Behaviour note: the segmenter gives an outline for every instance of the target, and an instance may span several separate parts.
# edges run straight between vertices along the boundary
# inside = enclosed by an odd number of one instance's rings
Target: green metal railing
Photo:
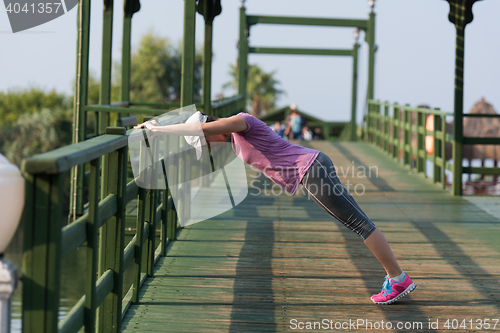
[[[432,161],[432,178],[434,183],[441,183],[443,190],[446,185],[445,169],[451,170],[450,164],[446,160],[446,142],[454,143],[452,135],[446,133],[446,116],[453,116],[452,113],[441,111],[437,109],[415,108],[408,105],[391,104],[387,102],[369,100],[365,131],[365,139],[381,148],[390,155],[390,156],[427,177],[426,160]],[[430,134],[433,138],[433,155],[428,154],[425,147],[425,136]],[[426,130],[426,115],[432,115],[434,119],[434,131]],[[416,135],[416,145],[412,145],[412,135]],[[416,119],[416,123],[412,123],[412,119]]]
[[[426,160],[432,161],[432,179],[434,183],[441,183],[444,190],[446,183],[445,170],[455,171],[452,165],[463,161],[455,161],[454,154],[447,162],[446,151],[446,143],[452,144],[452,151],[457,139],[451,134],[446,132],[446,117],[453,117],[454,113],[441,111],[437,109],[430,109],[414,107],[407,105],[369,100],[364,133],[365,140],[378,146],[398,161],[422,174],[427,177]],[[470,173],[490,175],[500,175],[500,167],[469,167],[462,167],[463,173]],[[465,137],[461,139],[460,145],[469,144],[500,144],[500,138],[470,137]],[[452,177],[451,186],[453,194],[457,194],[462,186],[461,177]],[[431,136],[433,141],[433,153],[428,155],[425,145],[425,136]],[[429,114],[433,116],[433,131],[426,130],[426,118]],[[464,117],[500,117],[500,115],[465,114]],[[416,137],[415,144],[412,143],[412,137]]]
[[[128,137],[131,131],[121,127],[108,127],[103,135],[23,160],[22,168],[26,181],[26,197],[24,217],[25,236],[23,254],[23,333],[46,332],[77,332],[83,327],[86,332],[120,332],[121,320],[129,305],[139,301],[139,290],[146,277],[153,276],[155,262],[167,253],[167,244],[175,239],[178,227],[178,221],[172,199],[168,190],[155,190],[139,188],[134,181],[126,179],[130,163],[128,159]],[[58,319],[61,277],[61,261],[69,253],[82,246],[86,247],[87,259],[85,293],[62,321]],[[74,166],[83,167],[87,164],[90,170],[85,191],[88,195],[88,210],[75,221],[65,226],[63,222],[65,180]],[[228,116],[244,110],[244,98],[239,96],[212,103],[213,114]],[[126,205],[137,198],[137,214],[135,218],[135,232],[129,244],[124,244],[126,222],[132,217],[125,212]],[[123,296],[123,276],[126,269],[134,263],[134,282]],[[168,120],[174,123],[185,120],[186,115],[181,115]],[[183,168],[178,167],[172,172],[182,179]],[[160,245],[154,244],[159,225]],[[180,162],[189,165],[189,161]]]

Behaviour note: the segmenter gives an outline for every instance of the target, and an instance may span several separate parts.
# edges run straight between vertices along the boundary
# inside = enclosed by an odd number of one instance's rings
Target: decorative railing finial
[[[241,8],[245,8],[245,1],[247,0],[241,0]]]

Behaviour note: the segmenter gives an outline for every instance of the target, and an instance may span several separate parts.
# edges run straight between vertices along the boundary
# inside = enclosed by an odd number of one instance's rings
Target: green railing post
[[[87,105],[88,89],[89,55],[90,14],[90,0],[82,0],[78,2],[77,23],[77,55],[76,74],[75,101],[73,117],[73,136],[72,143],[83,142],[86,137],[86,117],[85,106]],[[84,165],[73,168],[71,173],[70,208],[69,214],[74,216],[83,214]]]
[[[99,158],[91,160],[90,167],[89,198],[89,214],[87,231],[86,264],[85,297],[84,320],[85,333],[91,333],[95,332],[96,322],[96,310],[98,305],[96,303],[96,280],[98,257],[98,247],[99,243],[98,238],[98,214],[100,170]]]
[[[162,201],[161,227],[160,240],[161,247],[160,250],[160,255],[165,257],[166,253],[167,240],[168,238],[167,234],[169,219],[169,214],[168,199],[170,194],[167,177],[166,173],[164,178],[165,186],[165,190],[161,191],[163,196]],[[167,137],[164,137],[161,143],[166,153],[164,158],[168,159],[170,149],[169,148],[169,141]],[[166,165],[164,161],[162,161],[161,167],[165,169]]]
[[[352,53],[353,63],[352,86],[352,91],[351,114],[351,120],[350,127],[351,125],[350,138],[351,141],[357,141],[356,126],[356,119],[357,97],[358,71],[358,55],[359,45],[360,44],[356,43],[353,48]]]
[[[374,100],[374,91],[375,77],[374,79],[375,71],[375,54],[376,50],[375,37],[375,18],[376,16],[374,12],[372,7],[369,17],[368,24],[368,29],[366,38],[369,45],[368,60],[368,100]]]
[[[456,33],[455,83],[454,98],[453,144],[453,166],[452,164],[453,172],[452,191],[453,195],[462,195],[462,172],[463,150],[463,81],[464,59],[464,49],[465,45],[464,41],[465,33],[465,27],[461,27],[457,26]]]
[[[410,140],[412,140],[408,137],[410,136],[409,126],[411,126],[411,119],[409,116],[409,111],[405,108],[403,112],[403,164],[406,165],[410,165],[411,167],[411,152],[409,152],[409,147],[411,148]],[[404,106],[408,107],[411,105],[407,104]]]
[[[181,94],[181,107],[193,104],[194,74],[195,48],[195,30],[196,0],[185,0],[184,13],[183,49],[182,60]]]
[[[368,104],[367,106],[365,118],[364,139],[366,142],[370,142],[369,138],[370,128],[369,130],[370,125],[369,121],[370,111],[372,104],[371,105],[372,101],[370,100],[368,100]]]
[[[105,198],[110,194],[116,196],[117,204],[117,213],[107,221],[100,229],[100,246],[99,277],[109,270],[113,273],[113,286],[112,291],[104,300],[100,307],[98,325],[98,332],[121,332],[121,322],[123,278],[124,269],[123,264],[125,225],[126,220],[125,207],[125,198],[127,179],[128,145],[103,156],[102,168],[101,198]],[[106,135],[125,135],[125,128],[115,128],[106,128]]]
[[[113,23],[113,0],[104,0],[102,46],[101,79],[99,104],[106,105],[111,103],[111,77],[112,55],[112,45]],[[96,134],[100,134],[105,132],[107,126],[109,126],[109,113],[99,113],[97,125],[98,131]]]
[[[142,267],[143,251],[143,244],[145,219],[146,203],[146,189],[139,187],[138,192],[138,201],[136,229],[136,240],[134,259],[134,286],[132,298],[131,302],[137,304],[139,301],[139,291],[141,286],[142,274]],[[141,175],[144,176],[144,171]],[[143,153],[141,148],[141,154]]]
[[[156,233],[157,217],[158,198],[159,194],[159,190],[153,189],[147,189],[147,203],[149,200],[148,210],[146,213],[146,220],[149,224],[149,232],[147,244],[147,270],[145,271],[149,276],[153,276],[154,274],[155,244]],[[158,137],[150,139],[150,147],[152,152],[152,156],[154,156],[156,161],[158,157]],[[151,166],[152,176],[152,184],[157,185],[159,179],[157,178],[159,174],[157,168],[159,165],[156,163]]]
[[[381,134],[381,105],[380,100],[377,100],[378,103],[380,103],[376,105],[376,114],[375,112],[376,120],[375,119],[376,126],[376,144],[377,146],[382,147]]]
[[[448,18],[455,25],[456,31],[456,44],[454,97],[453,150],[453,163],[452,167],[453,171],[452,191],[453,195],[462,195],[463,151],[463,74],[464,70],[465,30],[466,25],[473,21],[472,8],[473,4],[479,0],[447,0],[450,5],[450,12]]]
[[[165,178],[165,182],[167,186],[167,188],[166,189],[162,191],[162,212],[161,217],[162,215],[161,223],[160,244],[161,244],[160,253],[161,256],[166,256],[166,252],[167,240],[168,239],[167,234],[168,222],[169,224],[168,218],[169,214],[168,210],[169,208],[168,203],[169,193],[167,180]]]
[[[203,67],[203,77],[202,86],[203,95],[204,113],[211,115],[211,82],[212,74],[211,76],[212,62],[212,47],[213,25],[214,17],[220,14],[222,9],[221,7],[220,0],[200,0],[197,7],[197,11],[204,16],[205,24],[204,46]]]
[[[174,241],[176,238],[178,218],[175,205],[172,204],[172,209],[169,213],[167,225],[167,237],[170,241]],[[179,167],[178,165],[170,164],[169,167],[169,173],[170,177],[174,177],[173,183],[177,185],[172,185],[178,188]],[[171,139],[169,150],[169,154],[173,154],[178,151],[179,147],[179,137],[175,138],[169,138]]]
[[[26,180],[26,204],[24,210],[24,217],[23,272],[23,307],[22,324],[24,332],[37,333],[46,333],[57,332],[58,322],[58,312],[60,293],[61,247],[61,235],[63,207],[64,175],[60,174],[54,175],[41,174],[33,175],[23,172]]]
[[[125,0],[124,5],[123,33],[122,40],[122,53],[121,76],[121,90],[120,101],[130,101],[130,75],[131,43],[131,33],[132,17],[134,13],[140,10],[140,5],[139,0]],[[129,114],[124,114],[125,116]]]
[[[445,189],[446,187],[446,176],[445,172],[446,170],[446,114],[445,116],[444,114],[440,120],[440,125],[443,136],[440,142],[441,143],[440,152],[442,160],[442,165],[440,171],[441,176],[440,177],[442,184],[442,188]]]
[[[400,157],[401,135],[401,111],[399,106],[397,102],[395,102],[393,107],[394,119],[393,137],[394,137],[393,155],[397,160],[399,163]]]
[[[242,5],[240,9],[239,35],[238,54],[238,94],[244,96],[244,100],[246,101],[247,91],[247,85],[248,63],[248,26],[247,21],[246,10],[242,1]]]
[[[210,115],[212,114],[211,107],[211,83],[212,75],[211,77],[212,61],[212,51],[213,21],[208,21],[205,17],[205,30],[204,43],[203,66],[203,74],[202,89],[203,95],[204,113]]]
[[[441,116],[436,115],[432,115],[433,119],[433,152],[432,156],[433,170],[433,183],[435,183],[439,181],[443,181],[440,178],[440,166],[436,164],[436,157],[440,157],[440,147],[439,143],[440,143],[439,139],[437,137],[437,132],[440,127],[441,120]],[[444,167],[445,160],[443,158],[441,167]]]
[[[155,226],[154,228],[155,214],[154,210],[155,202],[155,194],[156,190],[150,189],[146,189],[146,209],[145,222],[147,226],[148,230],[148,237],[145,244],[145,247],[143,247],[142,266],[142,272],[148,275],[148,276],[152,276],[152,267],[154,264],[154,260],[151,260],[152,252],[154,256],[154,248]]]
[[[385,102],[384,111],[384,140],[383,138],[384,144],[384,151],[387,151],[385,152],[390,153],[389,148],[389,143],[390,139],[389,134],[389,124],[390,120],[389,115],[389,102],[387,101]]]
[[[195,30],[196,0],[185,0],[184,15],[183,49],[182,62],[181,96],[181,107],[193,104],[194,74],[195,42]],[[178,209],[186,214],[190,204],[190,197],[186,194],[181,203],[182,209]],[[183,173],[190,169],[190,162],[183,158],[180,162],[179,171]],[[187,188],[183,189],[185,193],[190,193],[189,186],[191,184],[182,184]]]
[[[424,117],[426,115],[421,112],[417,112],[417,125],[416,129],[417,151],[416,162],[417,172],[422,172],[426,178],[425,168],[426,164],[425,138],[425,130],[426,132]],[[424,157],[420,157],[422,153]]]

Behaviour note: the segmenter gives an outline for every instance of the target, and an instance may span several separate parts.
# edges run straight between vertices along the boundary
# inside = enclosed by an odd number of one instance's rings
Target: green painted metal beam
[[[260,54],[277,54],[300,55],[312,55],[335,56],[353,56],[353,50],[349,49],[323,49],[301,48],[283,48],[261,47],[249,47],[249,53]]]
[[[368,74],[368,89],[367,93],[368,100],[374,100],[375,68],[375,54],[376,50],[375,37],[375,13],[372,11],[368,22],[369,24],[367,32],[367,41],[369,45]]]
[[[77,23],[77,43],[76,85],[75,90],[76,92],[73,119],[73,138],[72,143],[77,143],[86,140],[86,113],[84,109],[87,103],[88,97],[89,52],[90,18],[90,0],[83,0],[78,2]],[[71,193],[76,195],[70,201],[70,215],[81,215],[83,212],[83,167],[78,167],[72,170],[71,181]]]
[[[84,313],[84,324],[86,332],[92,332],[96,324],[96,309],[98,305],[96,301],[97,297],[96,292],[96,278],[97,270],[98,248],[98,237],[99,227],[98,223],[99,215],[98,207],[99,201],[100,159],[96,157],[90,164],[89,208],[88,219],[87,225],[86,268],[85,294]]]
[[[182,60],[181,96],[181,107],[193,104],[194,74],[195,48],[195,28],[196,0],[185,0],[184,13],[183,49]]]
[[[130,70],[131,48],[131,35],[132,17],[135,12],[139,11],[140,7],[139,0],[124,0],[124,7],[123,32],[122,41],[122,56],[121,79],[121,90],[120,97],[121,101],[130,101]]]
[[[475,144],[479,144],[483,145],[487,144],[494,145],[499,145],[500,143],[500,138],[496,137],[463,137],[462,140],[463,144],[470,144],[468,145]]]
[[[112,45],[113,23],[113,0],[104,0],[103,24],[102,47],[101,72],[101,78],[100,91],[99,104],[110,104],[111,100],[111,78],[112,56]],[[101,113],[95,118],[98,119],[97,134],[104,133],[107,126],[109,126],[109,114]]]
[[[239,33],[238,54],[238,94],[243,95],[246,101],[247,91],[247,85],[248,63],[248,29],[246,11],[244,6],[241,6],[240,11]]]
[[[462,195],[462,180],[463,140],[463,90],[464,82],[463,84],[464,62],[465,32],[464,28],[457,27],[456,34],[456,46],[455,67],[454,112],[453,132],[454,136],[454,141],[452,153],[454,163],[453,164],[453,174],[452,191],[453,195]]]
[[[211,115],[211,107],[210,109],[211,101],[211,89],[212,67],[212,42],[213,26],[211,22],[205,22],[204,48],[203,61],[203,77],[202,84],[203,100],[203,104],[207,106],[204,111],[205,114]]]
[[[202,84],[203,98],[202,98],[204,105],[206,105],[204,112],[211,115],[211,111],[210,107],[211,103],[211,89],[212,67],[212,47],[213,25],[214,18],[221,13],[222,9],[221,4],[221,0],[199,0],[197,6],[197,11],[204,17],[205,25],[203,65],[203,77]]]
[[[355,19],[346,19],[324,18],[317,18],[295,17],[274,16],[252,15],[247,15],[247,21],[248,25],[261,24],[272,24],[295,25],[323,26],[334,27],[357,27],[366,30],[368,26],[367,20]]]
[[[452,191],[453,195],[462,195],[462,178],[463,168],[462,164],[463,156],[463,146],[464,142],[463,133],[463,113],[464,61],[465,39],[465,28],[468,23],[472,22],[473,18],[472,11],[472,6],[478,0],[447,0],[450,6],[449,21],[455,25],[456,31],[455,64],[454,116],[453,129],[454,137],[454,141],[452,153],[453,159],[453,180]]]
[[[492,175],[500,175],[500,168],[496,167],[463,167],[463,173],[475,174]]]
[[[124,236],[126,215],[125,212],[125,204],[127,177],[128,145],[103,156],[101,184],[101,198],[106,198],[109,194],[113,194],[117,196],[116,213],[100,228],[99,237],[99,263],[98,268],[100,277],[111,271],[114,273],[112,293],[105,293],[101,295],[96,291],[97,297],[105,297],[103,302],[98,311],[98,332],[121,332],[122,295],[123,291],[123,274],[125,270],[123,265],[124,245]]]
[[[356,43],[352,51],[351,52],[353,60],[352,88],[351,116],[350,129],[350,141],[357,141],[356,128],[356,118],[357,96],[358,70],[358,54],[359,44]]]

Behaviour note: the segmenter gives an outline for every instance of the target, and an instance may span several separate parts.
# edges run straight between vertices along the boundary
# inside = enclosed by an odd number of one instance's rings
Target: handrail
[[[240,101],[244,101],[244,96],[242,95],[237,95],[222,100],[214,101],[212,102],[211,106],[212,110],[222,108],[230,105],[236,102]]]
[[[432,178],[434,183],[441,183],[443,190],[446,186],[445,181],[445,169],[453,171],[452,167],[453,163],[462,163],[462,161],[455,161],[453,155],[451,163],[446,162],[446,144],[454,145],[456,140],[453,134],[446,133],[446,117],[454,117],[453,113],[439,110],[415,107],[393,103],[368,100],[368,112],[366,117],[365,140],[376,145],[409,168],[413,169],[427,177],[426,170],[426,160],[432,161],[433,167]],[[463,137],[461,144],[500,144],[500,138],[470,137]],[[500,175],[500,168],[496,167],[488,168],[484,167],[480,168],[463,167],[463,173],[471,173],[476,172],[488,175]],[[433,130],[426,130],[426,118],[429,114],[433,116]],[[500,117],[500,115],[470,114],[464,114],[464,117]],[[425,140],[431,140],[433,149],[431,154],[426,149]],[[412,120],[412,114],[416,115],[416,125]],[[415,147],[412,143],[412,139],[416,135]],[[452,183],[452,188],[463,185]]]
[[[126,114],[132,113],[137,114],[151,115],[155,116],[163,114],[166,110],[160,107],[175,108],[179,108],[181,103],[154,103],[121,101],[119,102],[108,104],[94,104],[85,106],[85,111]],[[229,106],[236,106],[237,108],[241,108],[241,103],[236,104],[234,103],[244,101],[244,96],[240,95],[229,97],[222,100],[217,100],[212,102],[211,107],[212,110],[219,109]],[[203,104],[197,104],[197,108],[203,110]],[[130,106],[150,106],[150,108],[132,107]]]
[[[132,131],[124,128],[108,127],[104,135],[28,158],[22,162],[22,170],[26,180],[26,193],[24,219],[23,282],[23,331],[27,333],[44,332],[56,332],[75,333],[85,326],[87,331],[93,331],[97,320],[105,320],[94,315],[99,307],[110,316],[106,320],[119,329],[122,318],[130,303],[136,303],[139,299],[139,290],[146,277],[154,275],[153,267],[159,256],[167,255],[167,245],[175,240],[179,226],[172,198],[168,190],[154,190],[139,188],[134,181],[127,180],[128,158],[128,139]],[[87,255],[85,294],[59,323],[59,312],[61,261],[65,256],[81,246],[85,246]],[[88,194],[88,211],[72,223],[63,226],[63,203],[64,181],[72,167],[90,165],[90,170],[85,190]],[[245,100],[241,95],[214,103],[213,112],[219,116],[228,116],[244,110]],[[135,198],[138,202],[135,232],[129,244],[124,244],[126,216],[125,206]],[[125,298],[123,294],[123,274],[130,264],[134,265],[134,281]],[[189,113],[162,118],[163,125],[185,121]],[[155,246],[156,226],[160,226],[160,244]],[[180,167],[175,172],[183,172]]]

